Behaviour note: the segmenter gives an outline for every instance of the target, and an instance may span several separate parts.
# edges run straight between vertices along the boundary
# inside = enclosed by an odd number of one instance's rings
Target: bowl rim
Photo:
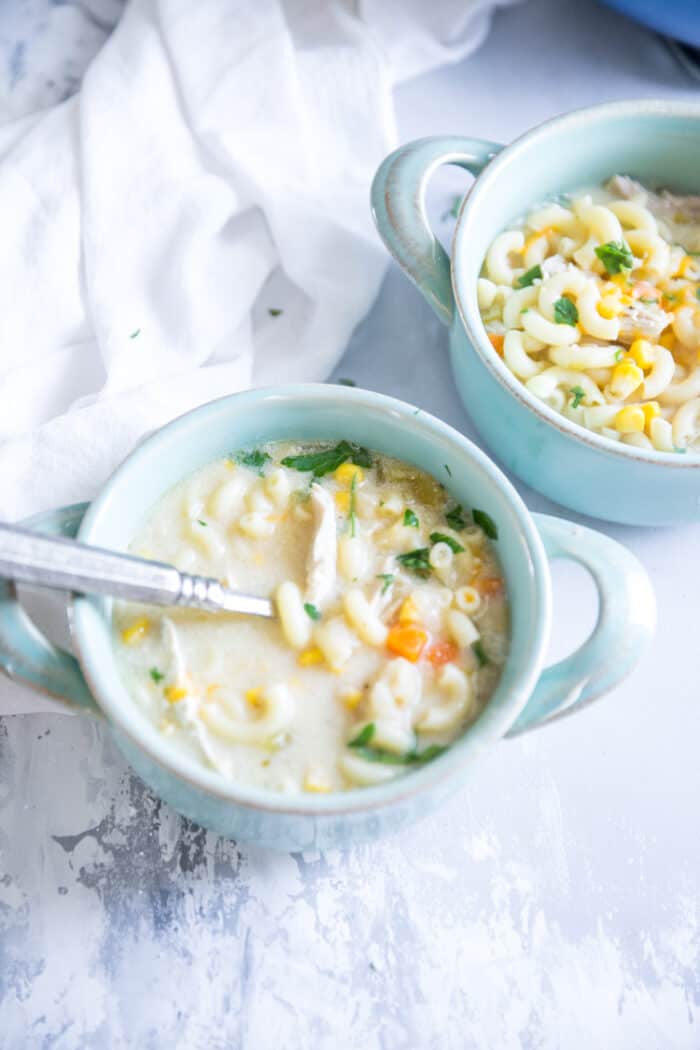
[[[108,723],[122,734],[151,761],[204,794],[246,809],[280,815],[325,818],[361,814],[392,806],[446,781],[456,786],[461,769],[506,733],[530,698],[544,663],[551,630],[551,579],[547,556],[534,520],[513,485],[481,449],[455,429],[425,411],[391,397],[366,390],[332,384],[312,383],[260,388],[227,395],[194,408],[161,427],[136,446],[106,482],[86,512],[77,537],[82,541],[99,543],[99,530],[112,487],[126,482],[137,461],[165,450],[171,442],[192,436],[192,428],[202,427],[221,414],[233,416],[242,405],[255,405],[258,411],[308,399],[315,403],[355,402],[358,412],[386,414],[403,429],[409,428],[426,440],[451,445],[457,454],[471,458],[508,505],[529,562],[529,594],[522,599],[530,602],[533,622],[528,657],[517,669],[514,682],[501,698],[496,688],[497,705],[486,704],[477,721],[479,733],[466,732],[436,760],[384,783],[327,794],[285,794],[228,780],[222,775],[174,748],[153,728],[152,741],[139,732],[136,703],[129,695],[124,683],[111,680],[91,652],[90,637],[97,621],[104,629],[104,616],[99,598],[74,594],[69,605],[71,633],[77,657],[89,687]],[[122,706],[125,696],[131,703]]]
[[[535,397],[507,367],[488,340],[485,327],[477,308],[478,323],[471,321],[465,293],[461,286],[461,267],[458,260],[461,256],[473,222],[478,221],[478,207],[483,197],[491,192],[503,169],[520,162],[535,141],[554,136],[563,128],[580,127],[582,131],[586,125],[611,118],[637,118],[641,115],[688,119],[700,122],[700,103],[681,102],[652,99],[635,99],[584,107],[547,119],[514,139],[495,155],[476,179],[463,201],[456,222],[450,255],[451,286],[459,318],[477,354],[496,380],[527,408],[547,424],[557,429],[565,436],[598,452],[652,465],[686,470],[700,468],[700,453],[682,453],[643,449],[612,440],[570,420]]]

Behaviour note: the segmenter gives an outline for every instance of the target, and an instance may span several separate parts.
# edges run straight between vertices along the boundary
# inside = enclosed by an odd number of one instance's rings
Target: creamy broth
[[[616,442],[666,452],[700,452],[700,197],[655,191],[626,176],[615,176],[604,186],[584,189],[538,207],[495,239],[487,254],[478,288],[479,306],[491,343],[510,369],[536,397],[571,420]]]
[[[275,621],[118,603],[114,613],[115,644],[125,680],[134,699],[173,746],[216,769],[231,780],[284,792],[341,790],[394,777],[437,757],[477,716],[496,686],[507,650],[508,618],[502,573],[495,551],[498,524],[482,511],[460,507],[436,480],[410,465],[344,442],[335,445],[274,443],[208,465],[173,488],[158,502],[129,549],[142,557],[171,562],[182,571],[216,577],[237,590],[275,597],[279,616]]]

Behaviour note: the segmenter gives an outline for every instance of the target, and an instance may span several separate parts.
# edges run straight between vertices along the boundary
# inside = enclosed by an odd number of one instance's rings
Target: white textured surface
[[[657,642],[633,677],[611,698],[538,734],[500,745],[463,791],[435,817],[396,839],[341,855],[288,857],[226,842],[183,822],[142,789],[100,729],[88,721],[43,716],[5,719],[0,725],[0,1046],[5,1050],[97,1047],[357,1050],[507,1050],[696,1048],[699,1044],[700,920],[698,909],[697,799],[700,795],[697,629],[698,593],[694,577],[700,528],[647,531],[608,528],[631,546],[648,566],[657,589],[661,617]],[[400,94],[402,137],[449,131],[505,140],[554,112],[605,99],[638,95],[693,98],[692,90],[661,44],[593,4],[536,0],[501,17],[482,51],[468,63],[409,85]],[[451,386],[443,329],[405,279],[393,268],[372,314],[356,334],[337,374],[417,402],[470,434],[469,421]],[[576,569],[556,569],[557,654],[581,637],[594,616],[591,591]],[[437,181],[435,211],[439,215],[464,177],[453,172]],[[542,498],[524,492],[533,509],[553,509]],[[6,42],[8,19],[3,8],[0,26]]]

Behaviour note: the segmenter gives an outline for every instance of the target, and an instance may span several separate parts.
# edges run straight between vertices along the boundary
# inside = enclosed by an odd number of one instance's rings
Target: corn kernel
[[[172,685],[164,688],[164,694],[167,700],[171,703],[175,703],[184,698],[187,694],[187,689],[181,686]]]
[[[649,427],[653,419],[660,417],[660,407],[658,401],[650,401],[645,403],[641,406],[645,417],[645,428]]]
[[[361,690],[348,690],[342,694],[341,701],[344,707],[349,710],[353,710],[357,708],[361,702],[363,697],[363,694]]]
[[[620,297],[616,295],[606,295],[600,299],[597,305],[597,311],[603,318],[610,319],[619,316],[623,309],[623,304]]]
[[[304,778],[303,787],[305,791],[313,793],[329,793],[332,789],[330,784],[326,778],[320,773],[316,771],[307,771]]]
[[[667,349],[672,350],[675,345],[675,336],[672,330],[664,331],[659,338],[659,344]]]
[[[416,604],[412,597],[408,596],[403,602],[399,610],[398,617],[399,623],[404,624],[418,622],[420,621],[420,615]]]
[[[234,462],[231,458],[226,458],[225,463],[226,469],[231,470],[231,471],[235,469],[236,464]]]
[[[299,654],[298,661],[299,665],[303,667],[313,666],[322,663],[324,659],[322,651],[317,647],[313,647],[303,651]]]
[[[340,484],[350,486],[354,479],[356,484],[360,484],[364,478],[364,473],[360,467],[352,463],[343,463],[335,470],[334,475],[335,480]]]
[[[653,365],[655,360],[654,349],[653,345],[646,339],[639,338],[634,340],[630,347],[629,354],[637,365],[644,370],[650,369]]]
[[[644,381],[644,374],[637,364],[632,360],[628,356],[614,368],[610,386],[611,394],[616,398],[627,398]]]
[[[335,493],[335,503],[341,513],[345,514],[349,513],[350,505],[350,493],[346,490],[340,490]]]
[[[694,267],[695,261],[690,255],[685,255],[678,266],[677,274],[682,277],[686,276],[689,269]]]
[[[251,688],[245,691],[244,695],[246,702],[253,707],[258,708],[262,706],[262,690],[259,686],[255,688]]]
[[[640,433],[644,431],[645,423],[645,414],[641,406],[637,405],[630,405],[623,408],[618,412],[615,418],[615,428],[621,433]]]
[[[122,641],[127,644],[134,644],[142,640],[149,629],[150,625],[148,618],[143,617],[135,621],[121,632]]]

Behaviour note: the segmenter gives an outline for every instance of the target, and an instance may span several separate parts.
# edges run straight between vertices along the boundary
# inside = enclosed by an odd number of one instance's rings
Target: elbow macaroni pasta
[[[476,293],[486,329],[495,336],[493,353],[500,353],[507,368],[539,399],[569,419],[612,440],[664,452],[700,452],[700,418],[693,405],[700,394],[700,224],[678,206],[680,198],[667,197],[617,175],[603,188],[568,195],[567,199],[534,209],[520,224],[497,235],[488,251]]]

